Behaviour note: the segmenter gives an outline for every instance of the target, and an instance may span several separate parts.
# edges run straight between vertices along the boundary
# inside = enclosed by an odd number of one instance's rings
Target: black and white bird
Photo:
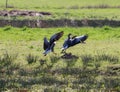
[[[71,34],[72,36],[71,32],[69,35],[68,33],[68,37],[64,42],[62,49],[62,53],[66,51],[67,48],[68,50],[68,48],[80,43],[84,43],[84,42],[88,37],[87,33],[86,35],[78,36],[73,36],[72,38]]]
[[[58,40],[63,36],[64,32],[62,30],[61,32],[55,33],[55,34],[51,36],[51,37],[49,42],[45,36],[44,38],[44,42],[43,46],[44,50],[45,50],[43,54],[46,56],[48,53],[53,52],[54,52],[54,47],[56,43],[57,39]]]

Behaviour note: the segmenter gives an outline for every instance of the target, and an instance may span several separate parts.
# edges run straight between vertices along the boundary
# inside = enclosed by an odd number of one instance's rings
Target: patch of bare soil
[[[71,54],[73,53],[65,53],[65,54],[61,56],[61,58],[66,59],[78,59],[80,57],[73,55]]]
[[[0,16],[38,16],[51,15],[51,13],[47,12],[41,12],[33,11],[29,11],[25,10],[27,11],[18,10],[14,10],[6,11],[8,10],[4,10],[0,11]]]

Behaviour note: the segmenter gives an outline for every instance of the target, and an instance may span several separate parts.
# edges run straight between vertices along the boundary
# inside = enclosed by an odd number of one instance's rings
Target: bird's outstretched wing
[[[56,41],[58,40],[63,36],[64,32],[62,31],[60,32],[59,32],[55,34],[52,36],[51,36],[50,40],[50,44],[51,44]]]
[[[88,37],[88,35],[86,34],[82,36],[81,35],[80,39],[83,43]]]
[[[48,41],[46,37],[44,38],[44,42],[43,47],[45,51],[49,46],[50,44]]]

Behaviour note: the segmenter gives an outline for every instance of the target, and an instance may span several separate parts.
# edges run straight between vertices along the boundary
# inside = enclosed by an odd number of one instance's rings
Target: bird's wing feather
[[[52,36],[51,36],[50,40],[50,44],[51,44],[56,41],[60,39],[63,35],[64,32],[62,31],[60,32],[59,32],[55,34]]]
[[[49,43],[46,37],[44,39],[44,44],[43,47],[45,51],[49,46]]]
[[[80,39],[83,43],[88,37],[88,35],[84,35],[80,37]]]

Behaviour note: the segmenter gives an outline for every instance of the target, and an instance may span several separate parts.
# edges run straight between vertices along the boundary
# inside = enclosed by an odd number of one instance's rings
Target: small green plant
[[[95,62],[95,67],[97,70],[100,66],[100,63],[99,62]]]
[[[45,64],[46,62],[46,60],[42,59],[39,60],[41,66]]]
[[[84,54],[86,55],[82,55],[80,56],[83,62],[86,63],[90,62],[91,61],[95,59],[90,55]]]
[[[52,63],[56,63],[60,58],[61,57],[55,56],[50,56],[50,60]]]
[[[26,31],[27,29],[26,25],[25,27],[22,28],[22,31]]]
[[[11,26],[6,26],[4,29],[4,31],[9,31],[11,28]]]
[[[119,57],[114,55],[107,54],[103,53],[104,54],[100,54],[96,55],[94,60],[99,62],[100,61],[105,61],[114,62],[115,63],[119,61]]]
[[[30,54],[26,56],[26,59],[29,65],[30,64],[36,62],[38,58],[38,56],[35,56],[31,54]]]
[[[28,48],[33,49],[34,47],[32,45]]]
[[[8,66],[12,64],[12,62],[16,59],[17,55],[11,56],[13,55],[11,55],[6,52],[3,56],[4,57],[0,57],[0,61],[1,65],[0,63],[1,67],[3,67]]]
[[[112,28],[108,26],[104,26],[104,28],[103,26],[104,30],[110,30]]]

